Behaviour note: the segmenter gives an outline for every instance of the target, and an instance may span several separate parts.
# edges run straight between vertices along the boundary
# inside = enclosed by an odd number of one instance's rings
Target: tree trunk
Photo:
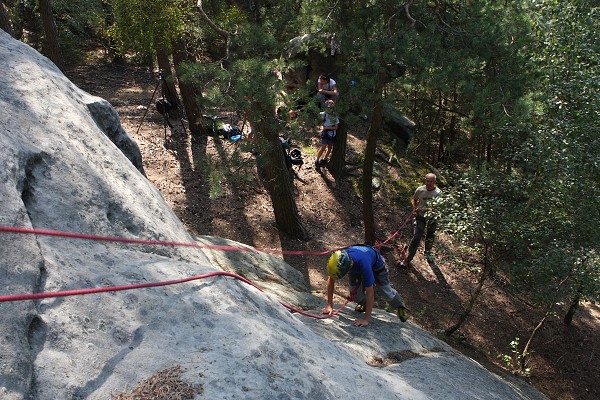
[[[580,303],[580,294],[578,293],[573,299],[565,316],[562,322],[566,325],[571,325],[574,315]]]
[[[520,371],[526,371],[527,363],[530,357],[530,348],[533,342],[533,339],[536,334],[543,325],[545,321],[551,314],[554,304],[551,304],[548,309],[544,316],[538,323],[534,329],[529,337],[527,342],[520,354],[518,367]]]
[[[38,19],[34,10],[36,6],[34,3],[28,2],[18,2],[12,6],[12,13],[19,15],[12,20],[12,25],[14,36],[17,39],[35,48],[40,48],[43,36],[37,23]]]
[[[458,330],[470,315],[475,304],[483,290],[484,284],[492,272],[492,268],[487,258],[487,246],[485,250],[484,262],[483,268],[480,275],[477,286],[475,290],[471,295],[469,302],[467,306],[455,324],[444,331],[445,335],[450,336],[457,330]]]
[[[378,99],[375,103],[372,121],[367,136],[367,141],[365,150],[362,180],[363,209],[364,233],[364,237],[365,243],[374,244],[376,239],[375,234],[375,228],[373,211],[372,188],[373,165],[374,163],[377,141],[381,128],[383,116],[382,109],[382,100]]]
[[[438,167],[440,162],[444,159],[445,146],[446,136],[445,128],[441,128],[440,130],[438,148],[438,152],[436,160],[436,162],[434,166]]]
[[[257,156],[256,162],[259,175],[269,194],[273,207],[276,224],[281,231],[290,236],[304,240],[308,239],[308,234],[300,219],[295,201],[292,194],[291,184],[285,163],[281,145],[276,125],[268,120],[272,110],[265,108],[263,103],[253,102],[251,106],[251,115],[260,117],[250,119],[251,128],[255,134],[255,142],[258,148],[256,152]]]
[[[202,113],[200,108],[196,99],[201,98],[202,94],[199,90],[195,90],[193,84],[192,84],[181,79],[181,68],[183,63],[187,61],[193,62],[188,55],[188,54],[184,40],[180,39],[173,43],[173,58],[178,80],[179,87],[183,105],[187,117],[189,129],[192,136],[201,136],[207,134],[202,123]]]
[[[107,53],[111,56],[112,62],[120,65],[125,64],[125,58],[117,50],[117,46],[115,42],[112,38],[108,37],[104,40]],[[112,3],[108,1],[102,1],[102,7],[104,14],[104,23],[109,30],[115,23],[115,17],[113,11]]]
[[[169,56],[168,50],[164,48],[157,51],[156,55],[159,68],[162,72],[162,76],[164,79],[161,83],[161,87],[162,93],[167,100],[171,103],[174,108],[178,106],[177,94],[173,77]]]
[[[8,13],[6,5],[5,6],[4,1],[0,0],[0,28],[10,35],[10,36],[15,37],[11,22]]]
[[[45,37],[44,44],[45,51],[48,56],[54,63],[57,67],[63,71],[65,66],[63,55],[59,45],[58,34],[52,9],[51,0],[39,0],[39,8],[43,25],[44,33]]]

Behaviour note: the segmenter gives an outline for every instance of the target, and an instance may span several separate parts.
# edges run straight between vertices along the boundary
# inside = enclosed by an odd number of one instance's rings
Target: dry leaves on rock
[[[182,367],[178,365],[160,371],[139,383],[130,393],[121,393],[117,395],[112,395],[112,400],[178,400],[193,399],[195,394],[202,393],[203,389],[202,386],[195,386],[181,379],[181,375],[183,371]]]

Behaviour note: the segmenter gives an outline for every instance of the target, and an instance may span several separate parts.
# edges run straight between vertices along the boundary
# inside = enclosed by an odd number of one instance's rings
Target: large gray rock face
[[[267,290],[262,291],[233,278],[216,277],[151,288],[33,300],[0,302],[0,399],[106,399],[175,364],[185,367],[184,380],[204,388],[197,398],[222,399],[356,399],[360,398],[401,399],[533,399],[542,397],[530,387],[494,375],[411,323],[402,324],[391,314],[377,311],[369,328],[352,327],[347,310],[332,319],[320,320],[290,313],[279,301],[317,308],[324,303],[309,294],[300,274],[277,257],[257,253],[217,251],[213,245],[232,244],[217,237],[191,238],[157,191],[131,162],[131,147],[114,145],[125,138],[116,124],[109,124],[97,115],[116,115],[108,104],[79,90],[46,58],[0,31],[0,203],[0,250],[0,297],[6,301],[10,295],[120,286],[183,279],[225,270],[242,273]],[[204,248],[171,245],[137,244],[42,234],[43,230],[178,243],[197,243]],[[392,354],[406,355],[390,366],[379,368],[367,364],[374,356],[385,358]],[[34,229],[38,234],[6,232],[11,227]],[[108,138],[115,132],[121,139]]]

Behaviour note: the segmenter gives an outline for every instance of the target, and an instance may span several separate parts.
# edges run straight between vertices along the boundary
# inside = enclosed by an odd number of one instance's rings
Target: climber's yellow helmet
[[[328,261],[327,266],[328,274],[331,278],[335,279],[339,279],[346,275],[349,270],[351,266],[351,259],[346,250],[335,250],[331,255]]]

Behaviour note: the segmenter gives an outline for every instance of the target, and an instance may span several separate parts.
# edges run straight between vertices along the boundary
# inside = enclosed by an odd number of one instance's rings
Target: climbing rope
[[[196,243],[149,240],[102,236],[43,229],[34,229],[15,227],[0,226],[0,232],[23,234],[32,234],[65,237],[70,238],[101,241],[142,244],[151,245],[194,247],[220,250],[225,251],[259,251],[272,254],[305,255],[325,255],[337,250],[343,249],[344,247],[319,252],[303,251],[279,251],[249,247],[242,247],[223,245],[205,245]],[[234,278],[254,287],[264,293],[262,288],[242,276],[227,272],[213,272],[182,279],[138,284],[82,289],[77,289],[64,291],[35,293],[0,296],[0,303],[18,301],[35,300],[109,292],[165,286],[183,283],[218,276],[225,276]],[[294,313],[317,319],[326,319],[337,315],[353,299],[358,289],[358,285],[346,300],[343,305],[329,315],[315,315],[304,311],[280,301],[279,303]],[[412,212],[395,233],[388,238],[383,244],[388,242],[397,235],[413,214]]]

